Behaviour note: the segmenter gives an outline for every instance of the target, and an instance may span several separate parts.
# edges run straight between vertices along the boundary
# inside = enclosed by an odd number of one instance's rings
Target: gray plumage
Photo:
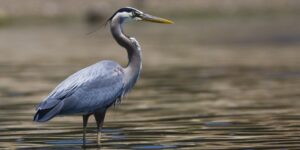
[[[34,116],[34,120],[40,122],[48,121],[57,115],[63,115],[78,114],[82,115],[91,114],[97,111],[104,111],[113,104],[131,89],[136,82],[139,76],[142,64],[141,55],[141,49],[138,41],[134,38],[126,36],[123,32],[123,23],[125,22],[124,18],[118,16],[111,19],[111,31],[117,42],[127,50],[128,54],[129,62],[126,68],[121,67],[118,63],[108,60],[104,60],[81,70],[73,74],[57,86],[42,103],[38,104],[36,116]]]
[[[107,109],[111,105],[124,94],[126,86],[125,87],[126,82],[124,78],[124,69],[118,64],[112,61],[102,61],[79,71],[69,77],[57,86],[41,104],[37,108],[38,112],[40,110],[54,109],[43,115],[38,114],[35,118],[39,121],[46,121],[52,118],[56,115],[82,114],[87,114],[92,113],[98,110]]]
[[[106,112],[108,108],[119,100],[121,100],[124,95],[132,89],[139,77],[142,66],[142,58],[141,47],[136,39],[128,36],[123,33],[123,25],[125,22],[142,20],[154,22],[171,24],[172,21],[152,16],[133,8],[127,7],[120,9],[109,18],[111,32],[116,42],[127,50],[129,60],[128,65],[124,68],[114,61],[106,60],[97,63],[81,70],[75,73],[59,84],[36,108],[37,112],[34,116],[34,121],[41,122],[47,121],[58,115],[73,115],[75,114],[83,116],[83,143],[85,146],[85,138],[86,128],[89,116],[93,114],[97,122],[98,136],[98,144],[100,143],[101,129],[102,128]]]

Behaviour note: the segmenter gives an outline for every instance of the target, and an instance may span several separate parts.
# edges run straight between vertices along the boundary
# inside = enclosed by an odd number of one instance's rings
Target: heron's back
[[[101,109],[105,109],[114,103],[117,99],[121,97],[124,91],[124,72],[122,67],[118,64],[112,61],[102,61],[81,70],[75,73],[69,77],[57,86],[42,103],[38,106],[36,115],[34,120],[39,121],[46,121],[52,118],[57,115],[84,114],[92,113],[96,111]],[[51,116],[47,116],[51,110],[56,110],[54,109],[59,109],[54,112],[50,113]],[[44,111],[48,112],[45,114],[43,114]],[[39,114],[42,115],[44,116],[39,116]]]

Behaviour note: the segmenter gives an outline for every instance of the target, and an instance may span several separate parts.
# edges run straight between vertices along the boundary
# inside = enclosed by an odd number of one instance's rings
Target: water
[[[286,68],[221,67],[174,67],[161,69],[145,69],[137,86],[121,104],[110,109],[105,122],[101,144],[101,149],[300,149],[300,124],[299,97],[300,71],[290,70]],[[1,80],[6,82],[1,86],[0,121],[0,149],[82,149],[82,118],[77,116],[56,118],[45,124],[33,123],[34,106],[39,102],[41,98],[49,92],[56,83],[60,81],[72,71],[79,69],[79,66],[22,66],[20,71],[19,66],[1,65]],[[91,116],[87,136],[88,148],[96,149],[96,137],[95,122]],[[49,72],[57,72],[50,75]]]
[[[258,149],[299,149],[300,145],[300,65],[300,45],[294,42],[288,44],[272,42],[273,36],[287,35],[286,30],[290,30],[291,36],[300,32],[294,28],[298,19],[285,20],[277,24],[277,18],[270,20],[262,18],[260,21],[254,20],[249,24],[243,21],[222,19],[218,20],[175,20],[176,24],[169,27],[165,26],[140,24],[130,27],[126,31],[137,38],[142,46],[144,67],[141,78],[135,88],[121,103],[108,111],[104,126],[101,149],[243,149],[247,150]],[[87,30],[81,25],[71,23],[62,25],[46,24],[39,26],[17,26],[0,28],[0,149],[82,149],[82,118],[78,116],[61,117],[55,118],[48,123],[40,124],[32,122],[35,106],[61,81],[69,75],[79,69],[103,59],[113,59],[124,65],[127,61],[125,52],[114,42],[107,28],[102,29],[93,35],[86,37]],[[89,121],[87,138],[88,148],[96,150],[96,125],[92,116]],[[263,41],[259,38],[272,39],[266,44],[258,43],[254,41]]]

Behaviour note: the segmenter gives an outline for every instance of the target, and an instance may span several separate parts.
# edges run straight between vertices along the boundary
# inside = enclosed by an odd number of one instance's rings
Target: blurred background
[[[183,1],[165,0],[111,0],[107,1],[93,0],[84,1],[80,0],[0,0],[0,148],[9,149],[27,149],[64,148],[81,149],[81,117],[57,117],[47,124],[36,124],[32,122],[35,106],[60,82],[75,71],[104,59],[112,59],[125,66],[127,62],[127,53],[113,40],[108,26],[104,26],[105,22],[118,8],[132,6],[150,14],[174,20],[175,24],[171,25],[152,24],[143,22],[127,24],[125,28],[125,33],[138,39],[143,49],[143,70],[141,78],[136,87],[122,103],[109,111],[104,128],[103,149],[143,149],[184,148],[224,149],[243,148],[300,148],[300,110],[300,0],[187,0]],[[95,139],[95,124],[91,118],[89,139],[92,144]]]

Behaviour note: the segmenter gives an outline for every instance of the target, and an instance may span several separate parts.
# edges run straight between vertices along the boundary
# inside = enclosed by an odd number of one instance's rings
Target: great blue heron
[[[115,12],[108,20],[110,24],[111,33],[118,44],[126,49],[128,54],[128,65],[124,68],[114,61],[106,60],[102,61],[83,69],[75,73],[59,84],[37,107],[37,111],[33,120],[39,122],[45,122],[59,115],[69,115],[78,114],[83,116],[83,146],[86,142],[85,138],[86,132],[86,128],[89,116],[93,114],[97,124],[97,144],[100,145],[101,132],[106,112],[109,107],[122,99],[123,96],[132,89],[139,77],[142,66],[141,47],[136,39],[128,36],[123,33],[123,23],[130,21],[137,21],[141,20],[159,23],[172,24],[173,22],[169,20],[153,16],[150,15],[131,7],[125,7],[127,8],[122,8]]]

